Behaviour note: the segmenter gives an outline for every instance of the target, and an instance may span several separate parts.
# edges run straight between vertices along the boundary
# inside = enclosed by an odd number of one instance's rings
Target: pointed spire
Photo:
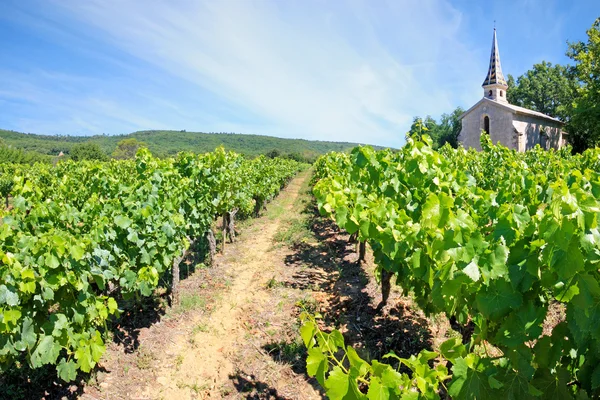
[[[488,73],[484,82],[482,86],[492,85],[497,84],[508,87],[507,83],[503,75],[501,67],[496,35],[496,29],[494,28],[492,48],[491,53],[489,66]]]

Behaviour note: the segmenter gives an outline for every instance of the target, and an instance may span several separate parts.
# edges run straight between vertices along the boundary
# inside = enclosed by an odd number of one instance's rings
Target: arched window
[[[500,93],[500,97],[503,97],[503,92],[501,89]]]
[[[489,90],[488,96],[491,97],[492,97],[492,90]]]
[[[490,121],[488,116],[485,116],[484,119],[484,130],[486,134],[490,134]]]

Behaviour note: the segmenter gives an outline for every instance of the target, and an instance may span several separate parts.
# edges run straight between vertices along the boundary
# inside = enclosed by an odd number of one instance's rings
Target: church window
[[[501,89],[500,93],[500,97],[503,97],[503,92]]]
[[[485,116],[484,119],[484,130],[486,134],[489,134],[490,132],[490,120],[488,116]]]
[[[489,90],[488,96],[491,97],[492,97],[492,90]]]

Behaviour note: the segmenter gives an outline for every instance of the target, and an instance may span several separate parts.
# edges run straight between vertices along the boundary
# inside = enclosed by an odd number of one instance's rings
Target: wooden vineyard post
[[[210,265],[214,265],[215,256],[216,252],[216,239],[212,230],[213,229],[209,229],[206,234],[209,247],[210,259]]]

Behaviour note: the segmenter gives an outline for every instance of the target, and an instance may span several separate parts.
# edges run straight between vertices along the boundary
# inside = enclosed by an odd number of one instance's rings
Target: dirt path
[[[218,256],[216,266],[198,272],[182,282],[180,307],[170,311],[158,322],[137,331],[136,344],[129,353],[121,342],[111,347],[101,364],[106,371],[100,373],[95,386],[86,391],[84,398],[180,399],[197,398],[275,398],[305,399],[322,398],[313,381],[304,375],[300,354],[304,350],[297,338],[297,303],[305,297],[304,290],[281,285],[279,280],[286,272],[285,258],[290,256],[290,249],[278,243],[276,235],[285,236],[289,229],[290,216],[296,215],[306,202],[309,173],[303,172],[289,183],[288,187],[268,206],[268,211],[260,218],[242,224],[238,242],[225,246],[225,255]],[[299,202],[302,193],[303,201]]]
[[[276,218],[262,217],[246,228],[239,243],[234,246],[226,246],[226,256],[218,261],[228,265],[229,272],[233,277],[228,293],[208,318],[200,317],[187,322],[192,328],[201,324],[207,328],[192,333],[191,337],[180,336],[165,350],[165,354],[182,355],[182,359],[175,370],[172,364],[164,364],[157,368],[157,378],[142,393],[143,398],[181,399],[190,397],[196,391],[210,397],[225,397],[232,391],[229,385],[233,379],[253,381],[252,375],[243,375],[253,357],[266,364],[275,362],[258,344],[260,337],[260,325],[273,320],[277,305],[271,301],[273,294],[268,285],[269,280],[278,273],[277,269],[283,267],[279,253],[272,250],[275,235],[279,230],[283,216]],[[302,184],[308,176],[304,173],[292,181],[273,206],[283,207],[287,212],[291,211],[298,197]],[[310,384],[300,378],[293,381],[293,389],[284,394],[288,397],[306,398],[319,397]],[[261,321],[256,321],[253,316],[262,316]]]
[[[323,328],[335,327],[343,331],[347,341],[366,359],[378,358],[392,350],[402,357],[417,353],[421,348],[433,348],[449,333],[447,321],[429,319],[395,288],[382,314],[375,311],[381,298],[373,272],[372,256],[367,253],[367,262],[358,264],[355,245],[349,243],[349,237],[330,221],[317,215],[309,190],[309,171],[298,175],[267,208],[263,216],[239,224],[238,242],[226,246],[224,255],[217,257],[216,264],[207,269],[198,263],[187,279],[181,281],[180,304],[170,309],[154,297],[147,300],[151,303],[122,317],[123,325],[114,331],[114,341],[103,358],[95,378],[82,387],[72,387],[73,398],[98,399],[321,399],[324,395],[315,380],[307,377],[305,367],[306,352],[298,333],[298,316],[300,308],[323,314]]]

